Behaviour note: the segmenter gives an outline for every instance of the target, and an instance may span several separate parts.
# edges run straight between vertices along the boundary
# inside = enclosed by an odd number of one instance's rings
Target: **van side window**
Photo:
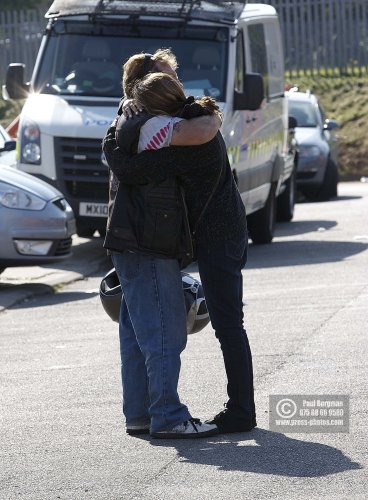
[[[268,73],[269,96],[271,100],[274,97],[279,97],[284,95],[284,67],[283,58],[279,56],[282,52],[282,44],[280,30],[277,22],[276,22],[270,20],[264,24],[266,44],[267,44],[267,52],[269,75]]]
[[[259,73],[263,76],[264,82],[264,86],[265,94],[268,98],[268,73],[267,54],[264,29],[264,24],[253,24],[248,26],[248,33],[249,43],[251,58],[251,68],[252,72]]]
[[[237,92],[243,92],[244,88],[244,74],[245,70],[244,51],[244,46],[243,31],[239,31],[238,33],[236,45],[236,55],[235,76],[234,87]]]

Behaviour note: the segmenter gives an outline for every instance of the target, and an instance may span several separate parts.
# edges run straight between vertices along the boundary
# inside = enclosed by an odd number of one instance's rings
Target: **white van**
[[[39,52],[30,84],[23,83],[24,64],[11,64],[8,69],[5,92],[10,98],[27,98],[20,117],[19,136],[19,168],[46,180],[63,192],[76,213],[78,235],[90,236],[97,230],[102,234],[105,229],[108,193],[108,170],[101,153],[101,140],[115,115],[121,94],[122,65],[133,53],[144,52],[152,53],[159,47],[171,47],[179,62],[179,75],[187,94],[213,96],[224,111],[223,134],[227,145],[232,168],[247,210],[251,239],[256,243],[267,243],[272,240],[277,206],[280,220],[289,220],[293,217],[295,173],[293,155],[289,152],[287,111],[284,101],[284,72],[283,53],[277,16],[274,7],[258,4],[245,5],[244,1],[226,1],[168,0],[153,1],[95,0],[55,0],[46,15],[49,21]]]

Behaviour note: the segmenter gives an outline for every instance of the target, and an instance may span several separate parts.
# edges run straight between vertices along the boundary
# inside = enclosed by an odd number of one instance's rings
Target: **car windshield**
[[[289,115],[294,117],[297,121],[297,127],[317,127],[319,123],[315,106],[311,102],[295,101],[289,98]]]
[[[143,52],[153,53],[157,48],[170,47],[175,54],[179,64],[178,75],[188,95],[207,95],[219,100],[224,100],[225,90],[225,69],[227,65],[227,28],[211,28],[186,27],[180,35],[178,28],[142,27],[135,30],[130,26],[103,26],[99,28],[88,23],[62,23],[58,29],[54,27],[47,39],[41,63],[33,79],[33,87],[37,92],[64,95],[122,97],[122,65],[132,54]]]

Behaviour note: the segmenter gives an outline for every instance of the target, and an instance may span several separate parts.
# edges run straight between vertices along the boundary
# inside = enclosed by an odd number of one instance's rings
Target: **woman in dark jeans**
[[[248,431],[256,426],[253,384],[252,358],[248,340],[243,324],[242,269],[246,263],[248,242],[245,209],[233,177],[224,141],[220,133],[211,141],[201,146],[174,146],[154,151],[146,151],[130,157],[117,147],[114,128],[110,128],[105,138],[103,147],[109,166],[120,182],[128,184],[141,184],[145,182],[161,181],[171,176],[178,177],[184,189],[190,223],[195,241],[198,265],[212,325],[221,346],[228,381],[227,390],[229,398],[223,410],[207,423],[215,423],[222,433]],[[190,98],[186,98],[180,83],[170,75],[159,73],[151,73],[135,85],[134,94],[136,101],[152,115],[166,115],[192,118],[210,112]]]

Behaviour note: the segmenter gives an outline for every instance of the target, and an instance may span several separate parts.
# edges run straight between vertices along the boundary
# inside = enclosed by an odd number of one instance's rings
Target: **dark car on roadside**
[[[286,91],[288,106],[288,114],[296,119],[295,136],[298,147],[297,170],[297,188],[307,199],[324,201],[337,196],[338,177],[338,140],[335,131],[341,126],[334,120],[328,119],[318,98],[312,92]]]

